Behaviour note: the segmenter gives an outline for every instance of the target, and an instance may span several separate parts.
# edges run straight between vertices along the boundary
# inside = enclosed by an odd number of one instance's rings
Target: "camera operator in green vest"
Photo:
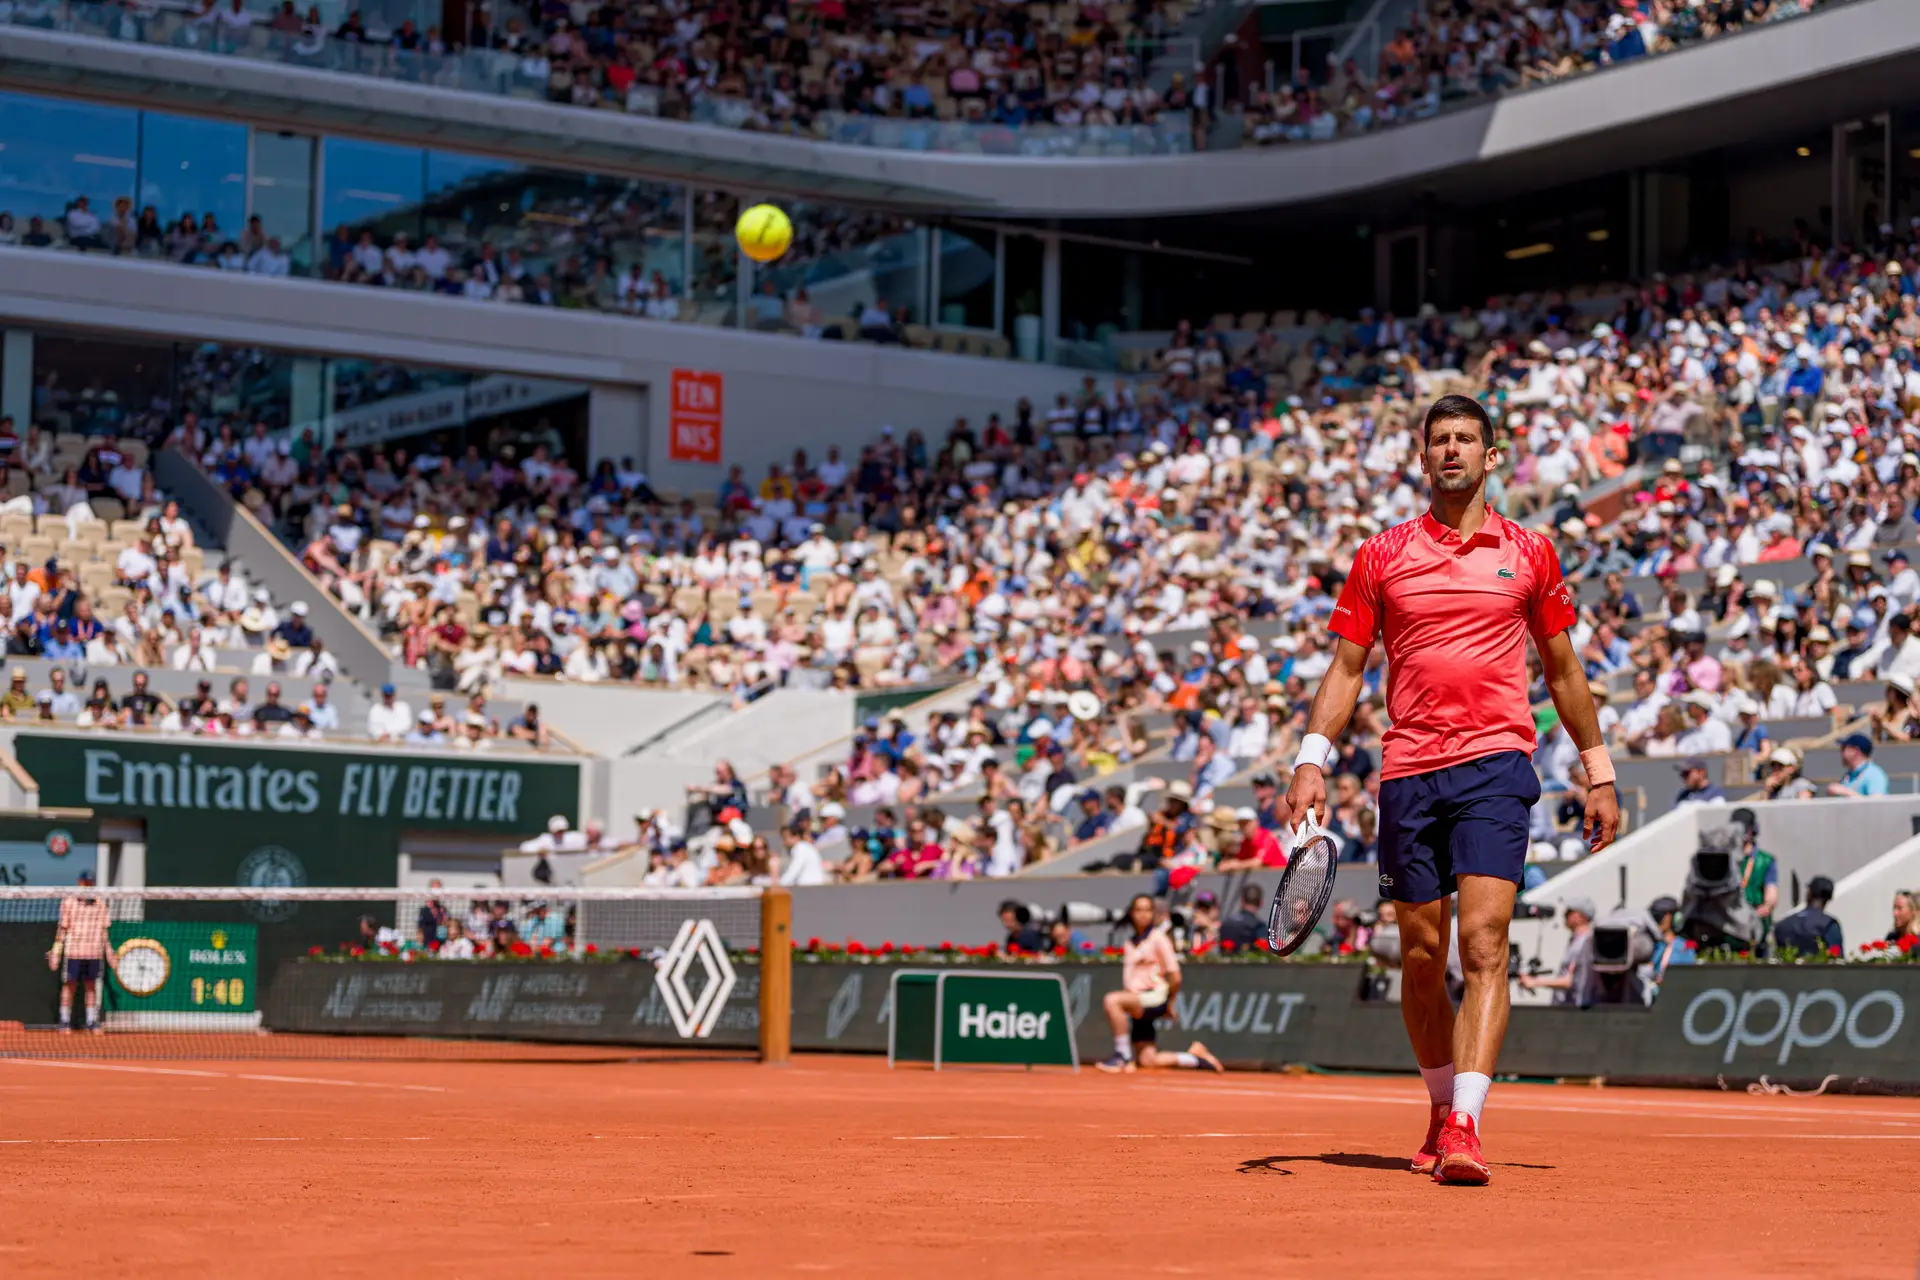
[[[1755,950],[1761,952],[1767,951],[1779,897],[1777,860],[1773,854],[1758,847],[1757,836],[1757,819],[1752,809],[1740,808],[1731,813],[1731,820],[1743,830],[1743,857],[1740,863],[1739,872],[1744,900],[1754,911],[1759,920],[1761,932]]]

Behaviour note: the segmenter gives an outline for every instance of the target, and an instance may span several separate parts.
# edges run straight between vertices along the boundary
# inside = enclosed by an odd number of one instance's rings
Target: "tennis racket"
[[[1271,904],[1267,931],[1269,946],[1279,956],[1291,955],[1311,935],[1328,906],[1334,884],[1337,861],[1337,843],[1334,837],[1319,826],[1310,810],[1302,817],[1302,826]]]

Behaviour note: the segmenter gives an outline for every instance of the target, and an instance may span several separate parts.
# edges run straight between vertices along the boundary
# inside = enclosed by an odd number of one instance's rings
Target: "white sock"
[[[1132,1054],[1131,1035],[1119,1034],[1114,1037],[1116,1055],[1131,1060]]]
[[[1201,1067],[1201,1061],[1196,1055],[1189,1052],[1182,1052],[1174,1055],[1179,1066],[1183,1068],[1193,1069]]]
[[[1488,1074],[1475,1072],[1462,1072],[1455,1075],[1452,1102],[1452,1110],[1456,1113],[1463,1113],[1473,1117],[1477,1130],[1492,1081]]]
[[[1454,1063],[1450,1062],[1439,1067],[1420,1067],[1419,1071],[1429,1093],[1430,1101],[1433,1105],[1449,1104],[1453,1099],[1455,1091],[1455,1070]]]

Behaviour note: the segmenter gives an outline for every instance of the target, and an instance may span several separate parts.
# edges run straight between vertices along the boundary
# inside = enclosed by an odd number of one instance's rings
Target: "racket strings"
[[[1337,852],[1334,840],[1324,835],[1316,835],[1303,842],[1293,853],[1277,890],[1271,913],[1270,945],[1284,953],[1293,950],[1312,932],[1325,908],[1327,896],[1335,874]]]

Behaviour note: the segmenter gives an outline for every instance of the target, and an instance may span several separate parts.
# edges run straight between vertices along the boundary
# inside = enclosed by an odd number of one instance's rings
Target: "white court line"
[[[180,1143],[188,1140],[176,1137],[100,1137],[84,1138],[0,1139],[0,1145],[93,1144],[149,1143]],[[214,1137],[206,1140],[213,1144],[232,1142],[285,1143],[316,1142],[391,1141],[384,1137],[254,1136],[250,1137]],[[430,1141],[430,1137],[404,1137],[402,1141]]]
[[[1038,1140],[1035,1135],[999,1134],[973,1135],[895,1135],[893,1141],[939,1141],[1006,1140],[1027,1141]]]
[[[258,1081],[296,1083],[358,1087],[391,1088],[412,1091],[445,1092],[445,1087],[402,1083],[378,1082],[249,1073],[235,1073],[235,1078]]]
[[[1489,1105],[1501,1110],[1575,1114],[1736,1120],[1753,1119],[1792,1123],[1815,1123],[1897,1116],[1911,1120],[1920,1110],[1896,1111],[1843,1109],[1816,1116],[1787,1115],[1783,1109],[1744,1104],[1704,1107],[1698,1102],[1667,1102],[1655,1100],[1631,1100],[1612,1096],[1606,1104],[1562,1105],[1528,1101],[1496,1088]],[[1424,1096],[1401,1096],[1389,1093],[1369,1094],[1314,1092],[1293,1093],[1260,1089],[1224,1089],[1168,1084],[1156,1088],[1193,1093],[1226,1094],[1308,1105],[1321,1101],[1398,1104],[1425,1108],[1430,1104]]]
[[[268,1082],[331,1085],[335,1086],[396,1089],[412,1091],[445,1092],[445,1087],[412,1084],[250,1073],[242,1073],[98,1063],[12,1059],[4,1059],[5,1064],[14,1066],[92,1070],[155,1075],[239,1079]]]
[[[63,1144],[151,1143],[170,1143],[182,1140],[174,1137],[103,1137],[97,1138],[0,1139],[0,1145]]]
[[[1731,1133],[1660,1133],[1649,1135],[1655,1138],[1698,1139],[1729,1138],[1772,1140],[1831,1140],[1854,1141],[1895,1140],[1920,1141],[1920,1134],[1814,1134],[1804,1133],[1754,1134],[1749,1132]]]

